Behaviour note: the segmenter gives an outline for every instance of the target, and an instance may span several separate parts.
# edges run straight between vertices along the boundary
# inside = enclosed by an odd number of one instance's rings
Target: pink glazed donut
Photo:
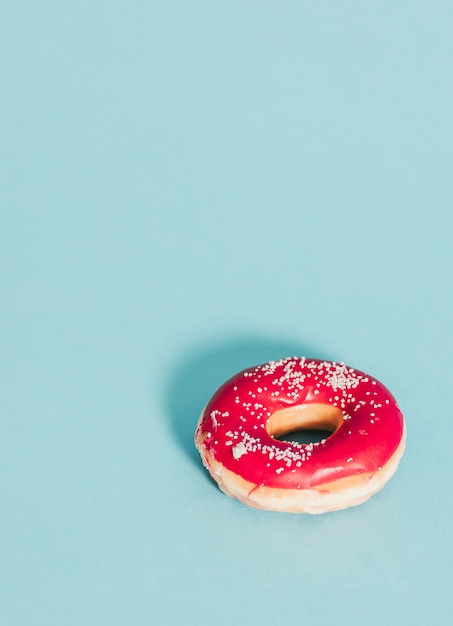
[[[260,365],[240,372],[218,389],[200,416],[195,435],[195,444],[206,467],[224,493],[252,507],[294,513],[321,513],[342,509],[362,503],[382,488],[395,472],[405,447],[405,426],[403,416],[392,394],[376,379],[341,363],[302,358],[288,358]],[[278,439],[290,432],[304,428],[329,430],[332,434],[318,442],[306,444]]]

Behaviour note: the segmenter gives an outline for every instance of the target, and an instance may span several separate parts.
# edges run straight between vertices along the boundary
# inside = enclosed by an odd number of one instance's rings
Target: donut
[[[316,514],[348,508],[364,502],[383,487],[395,472],[405,447],[406,431],[403,415],[390,391],[376,379],[343,363],[296,357],[290,357],[249,368],[235,375],[218,389],[201,414],[195,432],[195,443],[205,467],[224,493],[251,507],[273,511]],[[321,441],[305,444],[294,441],[286,435],[300,429],[317,429],[329,431]]]

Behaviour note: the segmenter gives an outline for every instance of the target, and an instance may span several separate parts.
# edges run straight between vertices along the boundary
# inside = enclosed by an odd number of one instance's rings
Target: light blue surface
[[[0,506],[0,621],[3,626],[65,626],[301,624],[319,625],[448,624],[452,609],[452,458],[451,451],[453,118],[451,8],[450,2],[49,2],[3,2],[0,22],[1,112]],[[323,516],[298,516],[254,511],[222,495],[210,481],[192,445],[193,432],[200,410],[218,385],[242,367],[293,354],[341,360],[382,380],[395,394],[408,420],[408,447],[398,472],[383,491],[361,507]]]

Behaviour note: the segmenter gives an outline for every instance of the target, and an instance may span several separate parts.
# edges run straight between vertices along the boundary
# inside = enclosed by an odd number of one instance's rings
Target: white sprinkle
[[[233,456],[236,460],[240,458],[243,455],[247,453],[247,451],[246,447],[242,441],[241,441],[232,448],[232,452]]]

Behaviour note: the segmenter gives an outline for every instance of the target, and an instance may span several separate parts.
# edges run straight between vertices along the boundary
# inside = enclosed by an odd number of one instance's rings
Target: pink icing
[[[241,372],[228,381],[216,392],[206,408],[196,434],[204,437],[203,446],[215,460],[221,463],[228,469],[254,484],[268,487],[302,489],[314,487],[339,479],[363,473],[375,473],[385,465],[396,450],[402,438],[404,426],[403,416],[390,392],[377,380],[344,364],[304,358],[288,358],[251,368]],[[266,421],[275,411],[297,405],[328,404],[341,410],[344,421],[335,432],[320,442],[305,444],[277,440],[266,432]]]

